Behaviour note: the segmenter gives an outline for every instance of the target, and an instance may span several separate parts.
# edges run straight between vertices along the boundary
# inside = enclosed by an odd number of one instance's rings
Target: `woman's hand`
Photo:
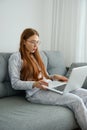
[[[39,81],[34,82],[33,87],[35,87],[45,90],[48,88],[45,88],[49,85],[48,84],[47,82],[43,80],[39,80]]]
[[[67,80],[69,79],[64,76],[55,74],[53,77],[53,80],[57,80],[65,82],[69,81]]]

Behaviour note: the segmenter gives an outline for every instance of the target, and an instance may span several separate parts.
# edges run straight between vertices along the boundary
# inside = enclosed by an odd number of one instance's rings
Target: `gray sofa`
[[[11,86],[8,71],[8,60],[11,53],[0,53],[0,130],[73,130],[77,128],[78,128],[78,126],[74,117],[74,115],[72,111],[67,108],[59,106],[44,105],[38,104],[33,104],[29,102],[25,99],[25,95],[24,91],[13,90]],[[68,78],[72,68],[75,66],[76,67],[80,65],[84,65],[83,63],[81,64],[73,64],[70,68],[68,72],[67,71],[62,54],[60,52],[56,51],[42,51],[40,52],[44,62],[45,66],[46,66],[49,73],[50,74],[59,73],[57,74],[66,75]],[[83,87],[87,88],[86,87],[86,82],[85,84]]]

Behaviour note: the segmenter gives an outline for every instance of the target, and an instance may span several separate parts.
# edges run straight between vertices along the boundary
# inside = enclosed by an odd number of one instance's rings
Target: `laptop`
[[[54,81],[48,80],[48,79],[44,81],[48,82],[48,86],[46,86],[47,90],[50,90],[57,93],[62,94],[67,93],[82,87],[83,84],[87,76],[87,66],[83,66],[81,67],[73,68],[69,78],[68,81],[68,82]]]

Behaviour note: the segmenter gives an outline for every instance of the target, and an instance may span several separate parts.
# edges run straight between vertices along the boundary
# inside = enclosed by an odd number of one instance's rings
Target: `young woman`
[[[66,77],[59,75],[56,74],[52,76],[48,75],[48,74],[41,58],[39,53],[38,46],[40,42],[39,39],[39,35],[37,31],[31,28],[28,28],[23,31],[23,32],[20,39],[20,47],[19,52],[17,52],[11,55],[11,56],[9,59],[9,73],[11,81],[12,87],[17,90],[25,90],[27,100],[33,103],[49,104],[54,105],[60,105],[66,107],[67,107],[73,111],[75,115],[75,117],[78,123],[82,130],[86,130],[87,128],[87,90],[81,88],[72,92],[73,93],[69,93],[62,95],[50,91],[46,91],[45,85],[46,86],[48,86],[48,83],[43,79],[55,80],[59,80],[66,81],[68,80]]]

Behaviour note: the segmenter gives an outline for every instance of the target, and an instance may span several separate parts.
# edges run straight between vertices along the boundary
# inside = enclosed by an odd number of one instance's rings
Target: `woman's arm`
[[[64,76],[56,74],[53,75],[49,77],[51,78],[49,79],[54,80],[65,81],[65,82],[68,81],[68,78]]]
[[[10,56],[9,61],[8,67],[9,73],[10,78],[12,87],[13,88],[17,90],[28,90],[33,88],[33,85],[34,81],[24,81],[20,80],[20,72],[22,64],[22,62],[21,57],[19,52],[17,53],[15,53]]]

